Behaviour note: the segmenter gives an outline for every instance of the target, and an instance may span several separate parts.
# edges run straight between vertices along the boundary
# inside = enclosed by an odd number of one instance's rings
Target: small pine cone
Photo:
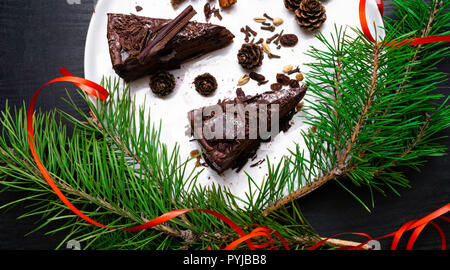
[[[204,96],[209,96],[217,90],[218,86],[218,84],[216,78],[212,75],[208,73],[206,73],[196,77],[194,82],[195,86],[197,92]]]
[[[284,4],[287,9],[291,11],[294,11],[298,9],[302,0],[284,0]]]
[[[173,92],[174,89],[176,84],[175,79],[173,75],[167,72],[159,72],[151,76],[150,87],[153,93],[157,95],[157,96],[164,97],[168,95]]]
[[[252,70],[256,68],[261,66],[264,58],[264,52],[262,48],[258,45],[251,43],[244,43],[238,53],[238,61],[240,65],[244,68],[248,70]]]
[[[316,0],[303,0],[300,4],[299,8],[295,12],[297,21],[300,26],[305,29],[312,32],[320,28],[327,18],[326,13],[326,9],[320,1]]]

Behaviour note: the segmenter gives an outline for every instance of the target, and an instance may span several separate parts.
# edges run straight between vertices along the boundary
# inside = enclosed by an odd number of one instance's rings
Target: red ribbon
[[[102,100],[106,100],[109,96],[108,91],[101,86],[91,81],[79,77],[75,77],[63,67],[59,70],[64,76],[50,81],[43,85],[34,95],[29,105],[27,115],[27,123],[28,141],[32,155],[40,171],[47,182],[54,192],[67,207],[78,216],[87,222],[93,225],[105,228],[123,231],[139,231],[149,229],[191,211],[200,211],[217,217],[231,227],[235,232],[239,234],[241,238],[233,242],[225,248],[227,250],[234,249],[242,242],[246,242],[249,248],[253,250],[266,247],[273,243],[271,235],[273,230],[263,226],[258,227],[249,234],[246,234],[243,230],[227,217],[219,213],[205,209],[185,209],[175,210],[164,214],[152,220],[140,225],[123,229],[113,228],[100,223],[90,218],[83,213],[71,203],[58,187],[42,163],[36,151],[36,146],[33,125],[33,118],[35,105],[38,97],[45,86],[58,82],[69,82],[73,83],[90,95],[100,98]],[[253,245],[249,239],[262,236],[268,237],[269,241],[262,245]],[[286,242],[280,235],[275,233],[282,241],[286,249],[289,249]]]
[[[409,239],[405,250],[411,250],[415,242],[422,231],[426,225],[431,224],[436,228],[440,236],[441,240],[441,249],[446,251],[446,239],[443,230],[435,223],[431,221],[440,218],[445,220],[448,222],[450,222],[449,218],[442,216],[450,211],[450,203],[435,211],[423,218],[418,220],[413,220],[406,223],[402,226],[395,232],[373,239],[370,235],[362,233],[353,233],[355,232],[343,233],[337,234],[331,237],[322,240],[317,243],[307,250],[315,250],[325,243],[329,240],[336,237],[344,235],[356,235],[363,236],[370,239],[356,246],[344,246],[339,249],[346,250],[353,250],[364,249],[363,246],[367,244],[371,240],[378,240],[394,236],[391,246],[391,250],[396,250],[399,242],[401,238],[405,232],[410,230],[415,229]]]
[[[450,41],[450,35],[441,35],[437,36],[432,36],[410,39],[402,41],[394,41],[387,44],[389,46],[394,46],[398,47],[407,44],[410,46],[414,46],[416,45],[433,43]],[[368,23],[366,12],[366,0],[360,0],[359,7],[359,14],[362,31],[364,34],[370,41],[375,42],[377,37],[375,39],[372,35],[369,28]],[[376,0],[379,12],[383,18],[384,12],[384,5],[382,0]]]

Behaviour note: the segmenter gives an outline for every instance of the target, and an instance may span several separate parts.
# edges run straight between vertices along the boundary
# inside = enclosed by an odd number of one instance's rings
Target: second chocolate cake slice
[[[227,46],[233,41],[234,35],[228,30],[222,26],[206,23],[201,23],[193,21],[188,22],[164,47],[159,53],[144,63],[138,60],[138,56],[145,48],[155,34],[172,20],[165,19],[151,18],[133,15],[117,14],[108,14],[108,18],[107,35],[111,60],[114,69],[118,75],[127,81],[131,81],[145,75],[154,73],[161,70],[170,70],[179,68],[181,64],[191,59],[208,53]]]
[[[286,126],[295,112],[297,106],[306,94],[307,87],[303,87],[289,89],[278,91],[272,91],[253,96],[246,96],[241,89],[237,89],[237,98],[220,101],[214,106],[204,107],[200,109],[189,112],[188,116],[193,136],[199,143],[203,150],[205,159],[208,164],[219,173],[231,168],[241,168],[256,151],[259,147],[260,143],[272,139],[262,137],[259,126],[263,120],[266,128],[271,127],[274,120],[279,126],[279,130]],[[240,114],[239,111],[248,106],[253,106],[256,110],[256,118],[259,118],[258,126],[251,126],[251,117],[248,109]],[[231,107],[235,107],[236,113],[230,114],[225,112]],[[277,114],[278,119],[271,119],[272,111],[277,110]],[[209,131],[219,136],[210,136]],[[257,127],[258,132],[251,132]],[[220,131],[218,132],[218,126],[220,126]]]

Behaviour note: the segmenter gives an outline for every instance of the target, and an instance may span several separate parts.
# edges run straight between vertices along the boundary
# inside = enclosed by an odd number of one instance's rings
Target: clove
[[[263,30],[267,30],[273,32],[275,31],[275,27],[273,26],[262,26],[261,29]]]

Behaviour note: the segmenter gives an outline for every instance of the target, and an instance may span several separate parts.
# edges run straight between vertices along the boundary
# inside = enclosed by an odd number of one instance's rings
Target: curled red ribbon
[[[408,44],[409,46],[413,46],[422,44],[426,44],[439,42],[443,42],[450,41],[450,35],[440,35],[438,36],[430,36],[399,41],[394,41],[385,45],[390,46],[394,46],[399,47]],[[375,42],[377,37],[374,38],[371,33],[368,24],[367,16],[366,11],[366,0],[360,0],[359,7],[359,15],[362,31],[364,34],[370,41]],[[382,0],[376,0],[377,5],[380,13],[383,18],[384,12],[384,5]]]
[[[450,211],[450,203],[435,211],[421,219],[417,220],[413,220],[408,222],[399,228],[400,229],[392,233],[374,239],[369,234],[351,232],[347,233],[343,233],[337,234],[333,236],[322,240],[317,243],[307,250],[315,250],[325,243],[329,240],[336,237],[344,235],[357,235],[365,237],[370,240],[368,240],[356,246],[344,246],[339,249],[344,250],[353,250],[364,249],[363,247],[371,240],[379,240],[390,237],[394,236],[391,246],[391,250],[396,250],[399,242],[401,238],[405,232],[410,230],[415,229],[409,239],[405,250],[411,250],[415,242],[422,231],[426,225],[431,224],[436,228],[440,236],[441,240],[441,249],[446,251],[446,240],[445,235],[441,228],[435,223],[431,221],[440,218],[449,222],[450,222],[449,218],[442,216]]]

